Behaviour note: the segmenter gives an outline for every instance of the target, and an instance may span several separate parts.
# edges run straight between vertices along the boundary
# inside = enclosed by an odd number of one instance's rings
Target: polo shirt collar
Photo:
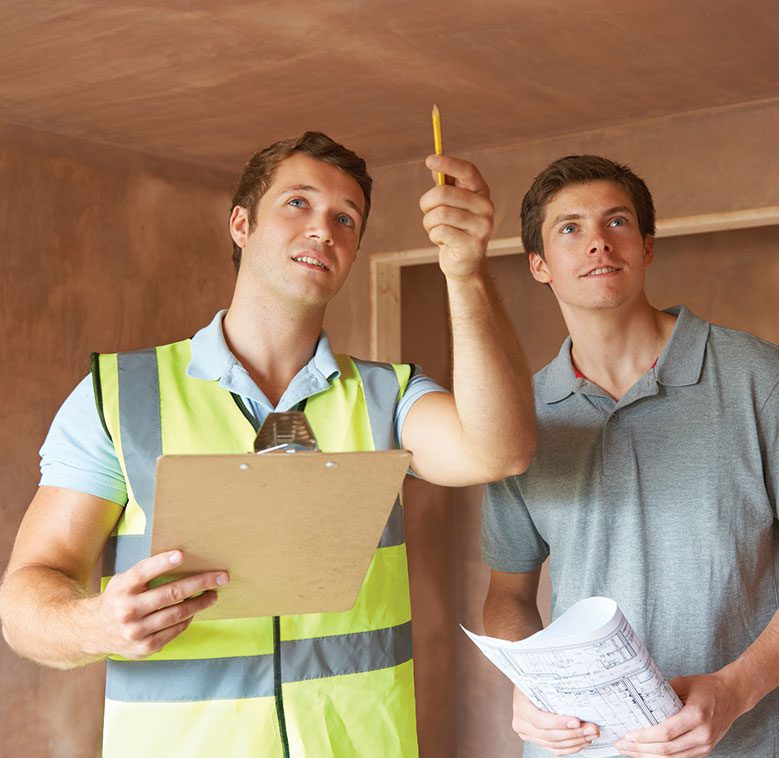
[[[699,381],[703,365],[710,327],[709,323],[699,318],[682,304],[665,310],[666,312],[677,316],[676,324],[670,340],[659,357],[655,369],[655,376],[658,382],[666,386],[686,386],[695,384]]]
[[[549,364],[542,391],[543,400],[548,404],[556,403],[566,398],[576,390],[580,381],[575,375],[571,355],[572,340],[569,335],[564,341],[556,358]]]
[[[700,377],[709,333],[709,324],[693,314],[683,304],[665,310],[678,317],[671,338],[659,357],[654,371],[657,382],[666,386],[685,386],[697,383]],[[580,388],[586,381],[575,376],[571,355],[572,340],[570,336],[565,339],[557,356],[549,365],[541,392],[543,401],[548,404],[556,403],[566,398]]]
[[[189,377],[210,381],[216,381],[229,377],[233,369],[239,362],[229,349],[224,337],[222,322],[227,309],[219,310],[210,323],[198,331],[191,340],[191,358],[186,372]],[[326,334],[321,332],[315,352],[307,366],[309,373],[318,374],[324,382],[330,382],[340,376],[340,370]]]

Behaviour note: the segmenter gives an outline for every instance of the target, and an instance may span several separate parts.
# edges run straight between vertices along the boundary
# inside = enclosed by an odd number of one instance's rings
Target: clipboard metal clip
[[[311,428],[303,412],[299,411],[269,413],[254,441],[254,453],[261,454],[272,452],[283,452],[290,453],[319,451],[318,444]]]

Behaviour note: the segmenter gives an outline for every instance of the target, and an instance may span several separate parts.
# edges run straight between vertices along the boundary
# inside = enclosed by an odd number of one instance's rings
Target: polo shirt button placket
[[[608,417],[603,427],[602,436],[602,447],[601,451],[602,469],[604,476],[608,469],[609,461],[608,446],[609,448],[608,437],[608,431],[609,425],[613,425],[618,421],[619,415],[617,412],[612,412]]]

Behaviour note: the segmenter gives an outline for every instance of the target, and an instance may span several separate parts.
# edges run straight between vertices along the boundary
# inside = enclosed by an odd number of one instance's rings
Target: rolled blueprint
[[[682,704],[653,661],[645,647],[613,600],[602,597],[592,597],[578,602],[546,628],[523,640],[512,642],[474,634],[462,627],[465,632],[489,659],[540,709],[597,724],[600,730],[599,738],[579,753],[590,758],[604,758],[621,755],[612,745],[628,732],[660,723],[678,711]]]

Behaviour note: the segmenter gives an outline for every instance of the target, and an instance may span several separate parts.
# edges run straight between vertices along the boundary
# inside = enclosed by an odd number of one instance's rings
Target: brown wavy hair
[[[365,161],[353,152],[321,132],[307,131],[300,137],[277,142],[255,153],[246,164],[237,189],[233,197],[230,212],[238,205],[249,211],[249,232],[253,231],[256,224],[256,209],[259,201],[273,181],[276,170],[282,161],[296,153],[302,153],[326,162],[336,167],[354,179],[362,190],[365,200],[365,208],[359,236],[360,240],[365,230],[371,203],[372,179],[368,173]],[[232,258],[237,272],[240,267],[242,250],[234,241]]]
[[[631,199],[635,208],[639,227],[642,237],[655,235],[655,211],[652,196],[645,182],[633,172],[630,167],[597,155],[573,155],[557,159],[537,175],[523,199],[521,211],[522,242],[526,252],[544,255],[541,228],[544,221],[546,206],[558,192],[568,185],[603,180],[614,182],[620,186]]]

